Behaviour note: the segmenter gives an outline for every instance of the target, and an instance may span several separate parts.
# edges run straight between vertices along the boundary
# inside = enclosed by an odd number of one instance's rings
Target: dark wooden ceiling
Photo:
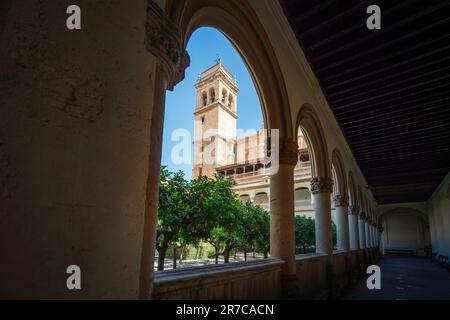
[[[374,196],[380,204],[426,201],[450,169],[450,1],[438,1],[410,0],[406,1],[304,0],[279,0],[315,73]],[[366,26],[367,6],[377,4],[381,9],[381,30],[368,30]]]

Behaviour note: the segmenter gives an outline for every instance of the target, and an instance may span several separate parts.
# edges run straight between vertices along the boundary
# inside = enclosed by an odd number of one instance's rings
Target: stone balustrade
[[[154,299],[186,299],[201,300],[206,299],[210,300],[215,299],[279,299],[280,295],[280,278],[281,268],[284,263],[282,260],[273,258],[255,261],[203,266],[190,269],[169,270],[155,273],[154,286]]]

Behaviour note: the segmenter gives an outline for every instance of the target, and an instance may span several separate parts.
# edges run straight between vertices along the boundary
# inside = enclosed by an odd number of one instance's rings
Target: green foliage
[[[219,255],[223,255],[225,262],[228,262],[231,250],[238,248],[256,249],[264,252],[266,256],[269,249],[269,213],[260,207],[250,203],[242,204],[232,189],[234,181],[217,174],[213,179],[202,175],[191,181],[187,181],[182,172],[172,173],[168,171],[166,167],[161,167],[160,181],[157,232],[158,269],[163,270],[168,247],[173,246],[180,247],[192,244],[196,245],[203,240],[213,245],[215,252],[216,262]]]
[[[314,250],[310,250],[315,246],[315,220],[309,217],[298,215],[295,218],[295,229],[296,249],[296,253],[306,253]]]

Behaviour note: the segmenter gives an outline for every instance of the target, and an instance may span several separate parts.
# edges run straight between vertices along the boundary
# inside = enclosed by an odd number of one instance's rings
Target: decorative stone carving
[[[348,205],[348,197],[347,197],[344,195],[335,195],[333,198],[333,203],[335,207],[347,207]]]
[[[295,141],[285,140],[281,140],[283,141],[278,141],[279,145],[278,144],[279,156],[279,164],[287,164],[296,165],[298,161],[298,145]],[[267,137],[265,145],[265,153],[269,159],[272,155],[272,137]],[[276,144],[274,149],[277,150]]]
[[[280,141],[279,162],[281,164],[287,164],[296,165],[298,161],[298,145],[295,141],[283,140],[285,141]]]
[[[326,193],[331,193],[332,191],[333,181],[331,178],[327,177],[316,177],[311,180],[311,193],[313,194]]]
[[[152,0],[148,0],[147,5],[147,11],[146,34],[145,42],[147,50],[158,58],[161,66],[167,77],[168,85],[167,89],[172,91],[175,85],[185,78],[185,69],[190,65],[190,59],[188,54],[184,47],[182,35],[176,24],[171,21],[157,3]]]
[[[357,215],[358,213],[358,207],[354,205],[349,205],[348,210],[348,214],[351,215]]]

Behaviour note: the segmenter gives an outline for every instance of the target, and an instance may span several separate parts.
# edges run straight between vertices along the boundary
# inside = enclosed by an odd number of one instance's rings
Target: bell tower
[[[236,79],[222,64],[220,58],[217,58],[216,64],[202,72],[199,76],[195,85],[196,91],[196,106],[194,114],[194,163],[192,177],[195,178],[200,175],[213,176],[216,167],[235,163],[236,143],[237,111],[237,97],[238,89]]]

